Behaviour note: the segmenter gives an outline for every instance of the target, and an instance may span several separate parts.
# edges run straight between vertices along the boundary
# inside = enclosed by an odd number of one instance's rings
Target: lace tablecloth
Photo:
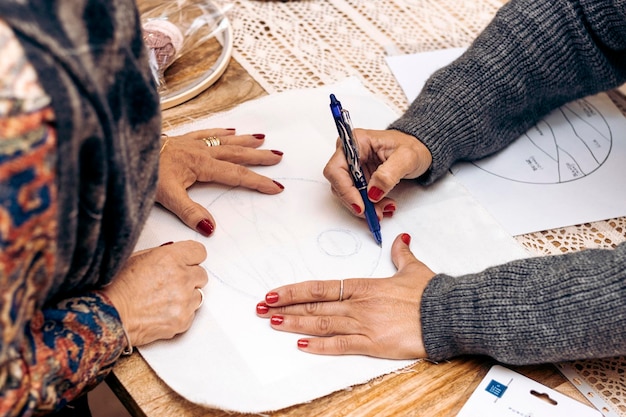
[[[357,76],[366,87],[383,99],[399,113],[409,107],[406,97],[384,61],[385,55],[404,54],[446,48],[467,46],[488,23],[503,2],[498,0],[328,0],[271,1],[264,0],[216,0],[222,6],[233,5],[228,14],[234,29],[234,57],[269,94],[297,88],[309,88],[336,82],[348,76]],[[611,248],[626,240],[626,218],[589,223],[515,237],[521,244],[534,254],[541,255],[559,254],[589,248]],[[602,399],[610,406],[603,411],[608,415],[626,416],[626,357],[605,360],[581,361],[567,364],[571,369],[575,369],[579,380],[575,383],[592,402]],[[610,95],[624,111],[626,107],[617,94]],[[595,392],[587,392],[590,386]]]

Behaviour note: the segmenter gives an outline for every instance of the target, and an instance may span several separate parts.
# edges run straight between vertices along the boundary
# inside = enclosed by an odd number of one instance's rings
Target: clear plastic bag
[[[153,75],[160,93],[166,89],[165,72],[175,61],[185,54],[192,53],[195,47],[222,32],[227,26],[225,16],[226,11],[219,8],[211,2],[206,0],[186,0],[164,1],[160,0],[142,11],[142,25],[144,42],[149,51],[149,60]]]

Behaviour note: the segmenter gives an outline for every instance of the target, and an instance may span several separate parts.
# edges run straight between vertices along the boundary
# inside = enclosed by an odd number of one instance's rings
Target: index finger
[[[267,293],[265,297],[266,303],[273,307],[277,307],[297,304],[330,301],[338,301],[349,298],[345,286],[346,280],[312,280],[280,287]]]
[[[206,259],[207,253],[204,245],[196,241],[190,240],[185,241],[180,241],[162,248],[164,249],[176,251],[177,255],[176,256],[189,266],[198,265]]]
[[[362,205],[362,198],[359,192],[356,188],[350,175],[344,152],[341,147],[338,147],[325,166],[323,172],[323,174],[330,183],[332,191],[349,210],[354,213],[353,203],[357,202]]]

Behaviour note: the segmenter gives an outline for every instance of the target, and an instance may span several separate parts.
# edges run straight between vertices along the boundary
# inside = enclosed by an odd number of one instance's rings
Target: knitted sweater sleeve
[[[432,169],[420,180],[427,183],[437,180],[455,161],[477,159],[502,149],[553,109],[571,100],[612,88],[626,81],[626,1],[582,0],[513,0],[498,12],[494,19],[463,56],[431,77],[421,94],[402,117],[390,126],[415,136],[426,144],[433,156]],[[438,360],[464,354],[484,354],[506,363],[522,364],[626,355],[626,243],[613,250],[590,250],[559,256],[520,260],[488,269],[480,273],[458,277],[439,275],[432,279],[424,293],[421,306],[421,317],[426,351],[431,359]]]
[[[498,151],[520,136],[550,111],[572,100],[613,88],[626,81],[626,0],[513,0],[500,9],[493,20],[462,56],[450,65],[433,74],[407,112],[389,127],[415,136],[429,148],[434,159],[431,168],[420,180],[428,185],[445,173],[455,161],[474,160]]]
[[[456,277],[437,275],[428,285],[422,298],[421,311],[425,347],[430,358],[436,361],[464,354],[484,354],[506,363],[519,364],[554,362],[568,360],[620,356],[626,353],[626,242],[613,250],[589,249],[578,253],[521,260],[490,268],[479,274]]]

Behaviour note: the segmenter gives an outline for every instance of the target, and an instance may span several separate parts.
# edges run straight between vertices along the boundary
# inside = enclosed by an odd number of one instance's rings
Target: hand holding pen
[[[359,161],[358,146],[354,138],[350,117],[348,111],[342,108],[340,103],[332,93],[330,97],[331,102],[330,107],[338,132],[353,183],[361,195],[364,205],[364,213],[368,226],[374,237],[378,245],[382,247],[382,239],[380,231],[380,226],[376,211],[373,204],[368,197],[367,182]]]
[[[363,211],[359,203],[367,201],[373,203],[379,218],[392,216],[397,207],[397,202],[386,195],[403,179],[414,179],[420,177],[430,168],[432,157],[429,150],[414,136],[395,130],[380,130],[352,129],[347,118],[353,146],[357,151],[359,166],[365,167],[367,171],[360,170],[365,174],[370,174],[366,192],[357,191],[344,150],[344,142],[341,138],[343,125],[339,123],[335,113],[341,114],[342,109],[340,103],[333,106],[331,97],[331,108],[341,139],[338,143],[337,149],[324,168],[324,175],[330,183],[333,192],[345,206],[349,208],[357,215],[361,215]]]

